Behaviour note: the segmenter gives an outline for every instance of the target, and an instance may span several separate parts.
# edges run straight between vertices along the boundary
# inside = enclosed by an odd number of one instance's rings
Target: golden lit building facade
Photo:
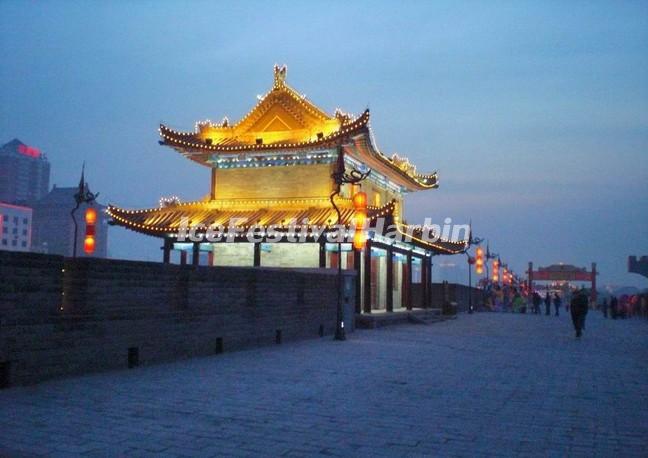
[[[338,110],[332,115],[323,111],[286,83],[286,67],[274,67],[274,85],[242,119],[232,124],[226,117],[220,123],[198,122],[193,132],[181,132],[160,124],[161,144],[171,147],[190,160],[211,169],[211,182],[208,196],[197,202],[162,201],[159,208],[132,210],[111,206],[107,210],[114,224],[163,239],[164,261],[170,263],[172,251],[179,251],[181,263],[191,262],[219,266],[247,266],[333,268],[354,269],[357,273],[355,304],[357,313],[429,306],[432,255],[455,254],[466,250],[465,242],[444,240],[426,241],[402,219],[402,204],[406,193],[432,189],[438,187],[436,174],[420,174],[407,160],[396,155],[388,157],[377,149],[369,123],[369,109],[356,117]],[[350,239],[341,244],[327,242],[326,235],[339,221],[329,196],[337,189],[333,175],[343,162],[345,170],[369,171],[368,177],[358,185],[344,184],[335,201],[341,212],[340,223],[347,227],[353,227],[354,209],[351,198],[359,186],[367,195],[368,241],[362,250],[354,249]],[[241,234],[215,241],[204,232],[207,227],[231,226],[233,221]],[[255,228],[265,229],[278,228],[279,235],[272,238],[260,237],[251,242],[244,234]],[[193,228],[197,238],[190,242],[178,242],[178,233],[184,225]],[[411,234],[406,240],[395,241],[386,236],[384,228],[390,225],[398,232]],[[325,228],[323,232],[312,234],[302,229],[307,225]],[[421,283],[420,293],[414,301],[412,283]],[[285,243],[295,239],[302,243]]]

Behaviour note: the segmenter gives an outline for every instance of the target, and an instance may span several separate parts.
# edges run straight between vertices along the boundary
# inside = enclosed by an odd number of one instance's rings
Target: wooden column
[[[407,310],[412,310],[412,296],[411,292],[412,282],[412,255],[410,250],[407,254],[407,274],[405,279],[406,287],[406,306]]]
[[[420,292],[420,304],[422,308],[427,308],[427,299],[426,301],[427,293],[427,257],[424,255],[420,258],[421,262],[421,269]]]
[[[254,244],[254,249],[253,266],[258,268],[261,264],[261,243],[257,242],[255,243]]]
[[[199,265],[200,247],[200,243],[198,242],[193,242],[192,251],[192,265],[197,266]]]
[[[168,264],[170,263],[171,249],[172,251],[173,244],[172,240],[170,238],[166,238],[164,239],[163,252],[163,263]]]
[[[363,274],[364,282],[364,289],[363,312],[366,313],[371,313],[371,246],[371,241],[367,240],[364,251],[364,270]]]
[[[211,172],[211,180],[210,199],[215,201],[216,197],[216,179],[217,169],[216,167],[212,167]]]
[[[319,243],[319,267],[321,268],[325,268],[326,266],[326,248],[325,241]]]
[[[386,248],[386,287],[386,312],[393,312],[393,251],[390,245],[389,247]]]
[[[426,299],[428,306],[428,307],[432,307],[432,274],[433,260],[433,256],[431,255],[426,261],[428,267],[427,290],[427,294]]]
[[[356,272],[355,295],[355,312],[359,314],[362,310],[362,305],[361,301],[362,293],[362,278],[361,261],[362,251],[360,250],[354,249],[354,268]]]

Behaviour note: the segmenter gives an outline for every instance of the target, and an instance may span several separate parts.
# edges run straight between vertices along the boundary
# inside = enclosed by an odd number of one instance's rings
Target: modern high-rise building
[[[49,189],[50,164],[45,154],[37,148],[26,145],[16,138],[0,147],[0,201],[16,204],[28,204],[41,198],[46,195]]]
[[[76,204],[74,195],[79,191],[79,187],[55,187],[43,198],[32,204],[33,210],[33,220],[32,251],[69,256],[73,256],[74,238],[74,223],[70,213]],[[104,206],[95,202],[89,205],[83,203],[75,213],[75,217],[78,225],[77,234],[77,256],[107,257],[108,230],[107,219]],[[84,250],[84,237],[86,230],[85,220],[84,216],[88,207],[93,207],[96,211],[97,216],[95,236],[95,251],[91,254],[86,254]]]
[[[0,201],[0,250],[17,251],[30,251],[31,245],[32,209],[28,207],[11,204]]]

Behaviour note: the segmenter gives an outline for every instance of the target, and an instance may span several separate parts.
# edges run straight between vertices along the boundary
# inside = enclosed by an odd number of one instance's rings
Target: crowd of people
[[[491,311],[523,313],[527,313],[527,296],[523,290],[514,286],[505,285],[501,286],[497,284],[493,285],[488,284],[484,289],[484,304],[486,309]]]
[[[554,314],[559,317],[563,302],[561,296],[556,292],[551,295],[548,291],[543,298],[538,292],[534,292],[531,296],[531,301],[529,301],[528,294],[524,289],[513,286],[506,285],[502,286],[496,285],[489,286],[484,289],[484,300],[486,309],[491,311],[521,313],[530,313],[541,314],[544,304],[544,313],[547,315]]]
[[[566,294],[566,299],[557,291],[540,294],[537,290],[530,294],[523,288],[507,285],[490,284],[484,287],[484,305],[486,310],[502,312],[543,314],[559,316],[562,308],[569,313],[572,298],[576,294],[584,293],[587,297],[588,291],[584,289],[577,289],[570,293]],[[593,309],[599,309],[605,317],[614,319],[621,318],[641,317],[648,318],[648,294],[640,294],[605,297],[596,304],[590,303],[588,298],[588,308]]]
[[[604,297],[602,301],[593,304],[587,291],[583,288],[571,291],[564,300],[558,291],[551,292],[547,291],[543,296],[537,290],[530,293],[523,288],[519,288],[515,286],[493,284],[484,286],[484,305],[486,310],[513,313],[529,313],[559,316],[563,307],[566,312],[570,313],[577,338],[581,336],[585,326],[585,319],[589,309],[600,309],[605,318],[618,319],[634,317],[648,318],[648,294],[641,294]]]
[[[610,296],[610,298],[604,298],[600,306],[600,307],[605,318],[613,318],[611,319],[638,317],[648,318],[648,295],[644,294],[626,295],[625,294],[618,297],[614,296]]]

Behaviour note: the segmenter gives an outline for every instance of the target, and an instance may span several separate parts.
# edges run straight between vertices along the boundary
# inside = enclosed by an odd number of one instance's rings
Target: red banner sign
[[[581,281],[592,282],[592,275],[590,272],[580,271],[532,271],[532,277],[533,281]]]

